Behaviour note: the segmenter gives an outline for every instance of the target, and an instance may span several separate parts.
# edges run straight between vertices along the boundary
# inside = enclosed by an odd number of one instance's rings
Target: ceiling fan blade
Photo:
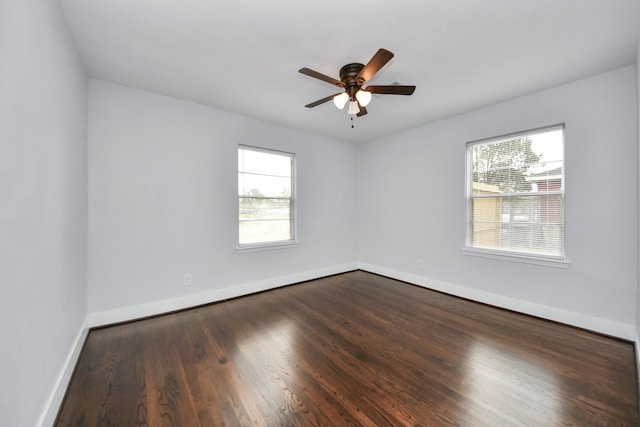
[[[382,94],[405,95],[412,95],[416,88],[416,86],[392,85],[383,85],[381,86],[369,86],[363,90],[365,90],[375,94]]]
[[[336,93],[336,94],[331,95],[316,101],[309,104],[305,105],[306,108],[312,108],[322,104],[331,100],[337,95],[341,94],[340,93]]]
[[[360,109],[358,113],[356,115],[357,117],[361,117],[367,114],[367,108],[359,105]]]
[[[394,54],[388,50],[380,48],[367,64],[360,72],[357,76],[356,81],[361,85],[368,81],[387,63],[393,58]]]
[[[327,82],[336,86],[344,88],[345,84],[342,82],[331,77],[305,67],[298,70],[300,74],[304,74],[311,77]]]

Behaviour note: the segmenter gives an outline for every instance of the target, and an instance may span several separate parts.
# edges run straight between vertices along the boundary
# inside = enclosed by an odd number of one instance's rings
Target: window
[[[239,248],[279,245],[295,243],[294,210],[294,154],[245,146],[238,146],[238,188],[239,210]]]
[[[546,128],[484,140],[467,143],[467,216],[466,249],[478,252],[511,255],[533,259],[564,260],[564,125],[559,125]]]

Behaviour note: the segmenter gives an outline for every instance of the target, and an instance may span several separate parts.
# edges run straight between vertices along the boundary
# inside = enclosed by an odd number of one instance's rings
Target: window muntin
[[[238,146],[238,193],[239,247],[263,246],[291,243],[295,242],[294,211],[294,154],[246,146]]]
[[[564,125],[559,125],[516,134],[467,143],[467,212],[466,247],[496,254],[509,254],[535,258],[564,259]]]

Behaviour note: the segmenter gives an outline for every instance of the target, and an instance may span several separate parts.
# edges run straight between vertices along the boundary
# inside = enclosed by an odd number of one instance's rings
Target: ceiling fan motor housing
[[[344,66],[340,69],[340,77],[341,81],[345,84],[345,90],[350,95],[350,99],[354,99],[356,92],[360,89],[361,85],[365,83],[362,78],[360,83],[356,78],[360,72],[364,68],[364,64],[356,63],[351,63]]]

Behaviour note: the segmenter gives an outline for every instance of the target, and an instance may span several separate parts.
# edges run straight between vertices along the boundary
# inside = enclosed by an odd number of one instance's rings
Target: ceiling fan
[[[351,63],[344,66],[340,69],[340,80],[328,76],[308,68],[301,68],[299,72],[308,76],[319,79],[344,89],[344,92],[336,93],[306,105],[307,109],[315,107],[333,99],[335,105],[341,110],[349,101],[348,114],[360,117],[368,113],[366,107],[369,103],[373,94],[408,95],[412,95],[415,90],[416,86],[394,85],[372,85],[361,88],[367,82],[386,64],[393,58],[394,54],[388,50],[380,48],[367,64]]]

